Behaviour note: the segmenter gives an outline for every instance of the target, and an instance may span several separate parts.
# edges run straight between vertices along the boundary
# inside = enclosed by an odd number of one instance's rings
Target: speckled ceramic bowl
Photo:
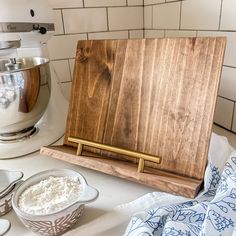
[[[61,235],[73,226],[79,219],[83,212],[85,204],[94,201],[98,196],[98,191],[95,189],[87,185],[87,183],[85,179],[82,175],[75,171],[67,169],[54,169],[42,172],[41,172],[33,176],[28,179],[18,188],[13,197],[12,202],[13,208],[19,218],[25,226],[34,232],[38,234],[45,235]],[[34,215],[26,213],[20,210],[18,206],[18,200],[21,194],[29,187],[51,176],[58,177],[70,176],[68,177],[77,177],[82,185],[82,194],[78,197],[78,201],[72,204],[64,209],[54,213],[45,215]]]

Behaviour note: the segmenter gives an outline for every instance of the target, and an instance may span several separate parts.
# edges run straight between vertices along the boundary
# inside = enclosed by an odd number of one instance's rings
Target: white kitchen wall
[[[144,0],[144,35],[146,38],[155,37],[183,37],[187,36],[191,37],[198,36],[227,36],[227,46],[225,56],[221,82],[219,91],[214,119],[214,122],[225,128],[236,132],[236,114],[235,110],[236,94],[236,0]]]
[[[79,39],[118,39],[139,38],[143,38],[143,0],[49,0],[54,10],[56,25],[56,33],[48,44],[48,52],[52,63],[51,64],[52,75],[60,83],[64,96],[68,99],[70,94],[71,84],[73,73],[74,59],[76,51],[76,46]]]

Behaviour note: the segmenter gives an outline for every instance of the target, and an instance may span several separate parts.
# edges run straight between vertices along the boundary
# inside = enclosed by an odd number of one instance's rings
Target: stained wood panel
[[[225,38],[188,38],[124,40],[79,41],[78,45],[67,126],[65,140],[65,145],[74,145],[67,141],[67,136],[72,136],[100,142],[107,144],[160,156],[163,162],[159,165],[148,162],[149,166],[181,175],[199,179],[203,178],[206,162],[213,117],[221,70],[225,45]],[[103,155],[116,156],[102,152]]]
[[[193,198],[198,192],[202,182],[206,165],[214,112],[222,67],[226,39],[221,37],[205,38],[182,38],[162,39],[79,41],[78,43],[71,97],[65,136],[64,145],[57,147],[42,148],[41,153],[46,155],[109,174],[159,188],[161,190]],[[84,149],[83,156],[77,156],[75,145],[66,139],[70,136],[85,139],[162,157],[162,163],[158,165],[145,161],[144,173],[138,173],[136,164],[130,158],[92,149]]]
[[[161,165],[149,164],[150,166],[182,175],[200,179],[203,177],[206,164],[208,148],[216,96],[218,88],[224,49],[224,40],[213,38],[183,38],[181,39],[163,39],[135,41],[128,41],[125,53],[125,57],[116,58],[114,69],[114,74],[106,127],[104,138],[104,143],[112,145],[131,149],[160,156],[163,158]],[[116,73],[119,67],[119,60],[125,61],[125,66],[123,67],[122,76],[120,72]],[[119,44],[116,50],[120,51]]]

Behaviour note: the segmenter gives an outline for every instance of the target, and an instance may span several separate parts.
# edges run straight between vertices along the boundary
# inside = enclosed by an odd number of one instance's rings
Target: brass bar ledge
[[[139,173],[144,173],[145,161],[155,162],[154,163],[160,164],[162,159],[161,157],[147,154],[140,152],[133,151],[121,148],[116,147],[109,145],[103,144],[96,142],[78,138],[70,137],[69,136],[68,141],[79,144],[78,145],[77,150],[77,156],[81,156],[82,155],[83,145],[111,152],[119,154],[126,155],[130,157],[137,158],[139,159],[138,170]]]

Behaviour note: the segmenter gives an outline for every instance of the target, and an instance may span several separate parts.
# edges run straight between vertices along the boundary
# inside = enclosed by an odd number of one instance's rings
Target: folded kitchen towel
[[[204,179],[204,190],[194,199],[184,199],[177,196],[173,196],[169,194],[162,193],[161,195],[157,196],[153,203],[148,208],[133,215],[124,234],[126,236],[160,236],[158,235],[167,236],[199,236],[197,235],[206,236],[214,236],[221,235],[227,236],[235,234],[236,236],[236,152],[228,143],[227,139],[213,133],[211,140],[208,158],[208,163]]]

